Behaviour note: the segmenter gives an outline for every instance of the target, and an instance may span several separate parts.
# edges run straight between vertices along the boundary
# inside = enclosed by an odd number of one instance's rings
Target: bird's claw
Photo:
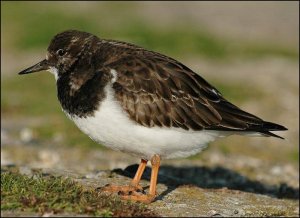
[[[140,202],[147,204],[148,204],[154,201],[155,197],[155,195],[145,194],[141,194],[143,193],[139,192],[134,191],[129,194],[125,195],[121,195],[121,198],[125,200],[128,200]]]
[[[128,185],[120,186],[107,184],[103,187],[99,189],[104,192],[109,192],[118,193],[120,195],[125,195],[134,192],[144,192],[143,188],[139,185],[134,186],[132,185]]]

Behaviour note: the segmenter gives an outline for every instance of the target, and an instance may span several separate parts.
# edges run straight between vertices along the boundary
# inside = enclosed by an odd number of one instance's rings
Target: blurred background
[[[139,159],[120,153],[111,151],[95,143],[82,133],[77,128],[63,113],[56,97],[55,79],[49,73],[43,72],[18,77],[18,72],[45,58],[47,47],[52,37],[59,32],[69,29],[77,29],[92,33],[100,37],[130,42],[167,55],[179,60],[202,76],[210,83],[218,88],[226,98],[243,109],[266,120],[278,123],[288,127],[288,131],[278,133],[287,140],[272,138],[232,136],[212,143],[207,150],[200,154],[186,159],[167,161],[163,163],[178,165],[225,166],[253,179],[270,183],[285,182],[294,187],[299,187],[299,40],[299,2],[140,2],[6,2],[1,2],[1,158],[1,164],[33,167],[66,168],[82,172],[98,169],[112,169],[118,167],[124,168],[129,164],[136,163]]]

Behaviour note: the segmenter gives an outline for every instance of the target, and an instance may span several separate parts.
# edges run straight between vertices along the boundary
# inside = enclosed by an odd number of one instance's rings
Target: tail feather
[[[267,131],[258,131],[265,136],[271,136],[282,139],[286,139],[282,137],[271,132]]]
[[[269,122],[264,121],[266,122],[263,123],[262,130],[257,131],[259,132],[266,136],[272,136],[277,138],[284,139],[284,138],[275,134],[269,131],[281,131],[288,130],[287,128],[281,125],[275,123]]]
[[[264,121],[262,128],[263,130],[272,131],[282,131],[287,130],[287,128],[281,125],[275,123],[269,122]]]

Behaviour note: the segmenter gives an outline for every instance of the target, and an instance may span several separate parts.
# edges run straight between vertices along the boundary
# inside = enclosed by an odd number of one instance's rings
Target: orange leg
[[[113,185],[106,185],[106,186],[101,188],[102,191],[107,192],[120,192],[125,194],[130,192],[137,191],[141,191],[143,190],[141,186],[139,184],[141,178],[146,166],[147,162],[147,160],[142,159],[137,171],[133,179],[130,184],[130,185],[121,186]]]
[[[132,181],[131,180],[131,185],[134,186],[138,186],[139,183],[143,173],[145,169],[146,165],[148,161],[143,159],[141,159],[141,162],[135,175]]]
[[[151,173],[150,186],[149,193],[147,194],[143,194],[135,192],[131,192],[131,194],[129,195],[123,195],[122,198],[124,199],[142,202],[146,203],[150,203],[155,199],[156,193],[156,189],[158,173],[160,165],[160,159],[159,155],[154,155],[151,159],[152,170]]]

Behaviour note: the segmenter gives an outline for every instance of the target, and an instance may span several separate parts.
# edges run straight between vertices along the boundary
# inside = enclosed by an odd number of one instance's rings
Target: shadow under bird
[[[161,159],[188,157],[197,153],[204,149],[208,143],[220,137],[227,136],[233,134],[270,136],[283,138],[269,131],[276,131],[287,130],[284,126],[274,123],[265,121],[258,117],[242,110],[226,100],[218,90],[193,71],[178,61],[164,55],[129,43],[112,40],[102,39],[92,34],[75,30],[69,30],[58,34],[52,39],[46,53],[46,59],[24,70],[18,74],[26,74],[46,70],[51,72],[55,76],[57,88],[57,95],[64,112],[83,132],[96,142],[112,149],[128,153],[141,158],[141,162],[135,175],[130,184],[126,186],[108,185],[102,188],[103,191],[119,193],[123,199],[127,199],[149,203],[155,200],[157,179]],[[144,193],[139,182],[149,159],[152,166],[149,193]]]

